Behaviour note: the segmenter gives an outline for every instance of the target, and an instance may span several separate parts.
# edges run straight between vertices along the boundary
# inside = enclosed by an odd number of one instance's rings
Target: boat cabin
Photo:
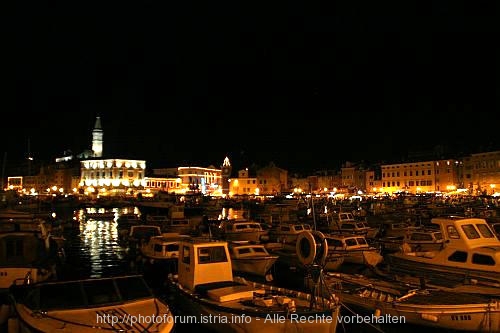
[[[456,216],[450,216],[452,217],[434,218],[430,222],[438,226],[447,244],[446,248],[469,249],[474,249],[484,247],[489,247],[498,248],[497,251],[500,251],[500,242],[495,233],[485,219],[479,218],[467,218]]]
[[[327,240],[328,250],[337,251],[341,250],[344,251],[348,251],[365,250],[371,248],[365,237],[361,236],[351,235],[352,236],[346,235],[329,235],[324,238]]]
[[[309,224],[298,224],[284,223],[279,225],[278,225],[269,230],[269,237],[271,241],[282,243],[286,243],[295,245],[296,240],[298,235],[303,231],[311,231],[312,229]]]
[[[269,240],[269,230],[265,230],[259,222],[247,220],[231,220],[227,221],[222,221],[220,225],[216,234],[221,238],[228,241],[250,241],[256,243],[265,242]]]
[[[223,241],[199,241],[195,239],[184,240],[179,243],[178,276],[178,281],[183,287],[193,291],[198,286],[214,283],[233,281],[232,266],[227,242]]]
[[[444,245],[440,250],[431,251],[399,252],[387,256],[391,269],[422,272],[426,271],[436,273],[439,269],[449,279],[472,279],[500,283],[500,241],[485,219],[454,216],[432,218],[431,223],[437,225],[444,238]]]
[[[149,237],[149,241],[144,243],[141,247],[141,253],[147,258],[160,260],[177,259],[179,252],[179,242],[184,239],[191,237],[187,235],[183,235],[176,233],[163,233],[162,235]]]

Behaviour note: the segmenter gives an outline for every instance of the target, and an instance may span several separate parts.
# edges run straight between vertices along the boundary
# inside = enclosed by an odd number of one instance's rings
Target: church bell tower
[[[97,116],[96,119],[93,131],[92,132],[92,150],[95,158],[96,157],[102,157],[103,151],[103,132],[101,124],[101,121],[99,116]]]
[[[229,184],[230,186],[229,181],[231,174],[232,168],[228,157],[226,157],[223,162],[222,166],[221,167],[221,173],[222,193],[226,197],[229,193],[229,188],[230,190]]]

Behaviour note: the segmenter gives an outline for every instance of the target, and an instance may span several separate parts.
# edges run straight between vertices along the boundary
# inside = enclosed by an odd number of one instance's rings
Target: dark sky
[[[6,22],[10,32],[2,52],[7,55],[3,113],[9,120],[2,125],[2,142],[9,161],[23,158],[29,148],[37,159],[51,159],[68,149],[78,152],[90,147],[91,131],[96,114],[102,117],[105,154],[111,157],[147,159],[149,166],[219,165],[227,154],[236,165],[273,162],[292,171],[336,167],[346,160],[388,160],[418,149],[428,150],[440,144],[459,151],[498,148],[499,60],[498,10],[494,1],[462,2],[458,1],[332,2],[299,1],[269,2],[199,2],[179,1],[100,2],[97,8],[86,2],[64,2],[36,3],[20,6]]]

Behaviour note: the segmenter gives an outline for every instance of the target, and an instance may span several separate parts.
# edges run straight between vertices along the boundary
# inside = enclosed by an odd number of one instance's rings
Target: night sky
[[[137,2],[101,2],[95,7],[87,2],[18,4],[17,11],[6,20],[9,33],[4,43],[4,66],[3,113],[9,120],[3,121],[1,143],[8,162],[23,159],[29,150],[36,159],[52,159],[69,149],[77,153],[90,148],[92,128],[97,114],[101,116],[104,133],[104,154],[108,157],[145,159],[150,167],[175,167],[180,165],[219,166],[226,155],[239,167],[270,162],[293,171],[336,168],[346,161],[368,161],[395,160],[415,150],[431,150],[440,145],[455,153],[498,149],[499,61],[498,9],[492,1],[461,2],[457,1],[334,2],[328,1],[240,2],[141,1]]]

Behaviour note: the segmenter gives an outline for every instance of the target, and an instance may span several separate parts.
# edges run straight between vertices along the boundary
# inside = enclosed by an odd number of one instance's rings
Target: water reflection
[[[116,217],[112,219],[104,219],[97,217],[84,218],[82,212],[76,212],[75,216],[78,216],[78,223],[72,228],[65,230],[66,246],[66,263],[61,270],[61,278],[65,279],[74,278],[94,278],[119,275],[130,273],[130,266],[128,254],[128,249],[125,245],[120,243],[117,217],[123,212],[114,210]],[[131,208],[128,212],[133,211]]]

